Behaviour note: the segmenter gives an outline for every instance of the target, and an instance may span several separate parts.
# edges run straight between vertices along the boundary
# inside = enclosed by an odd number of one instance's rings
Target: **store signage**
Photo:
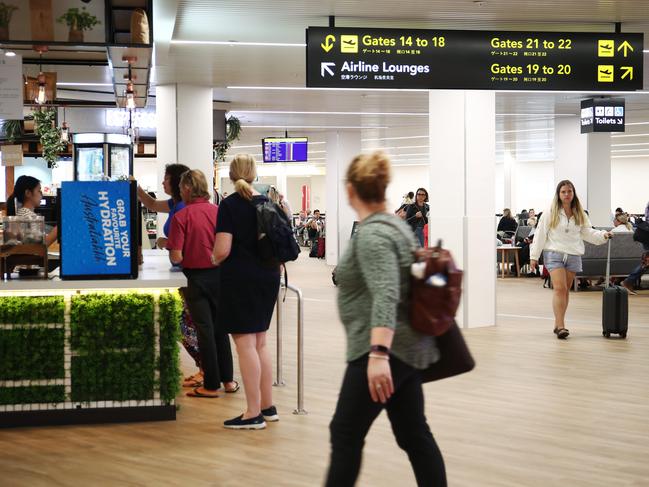
[[[602,132],[625,132],[625,100],[621,98],[615,99],[610,98],[606,99],[589,99],[581,101],[581,133]]]
[[[17,55],[12,57],[2,55],[0,58],[0,120],[23,120],[23,89],[22,56]]]
[[[331,28],[309,27],[307,31],[307,87],[350,88],[419,89],[534,90],[613,91],[626,90],[641,90],[643,86],[643,34],[474,31]]]
[[[23,165],[23,147],[19,143],[14,145],[5,145],[1,147],[0,151],[0,155],[1,161],[3,166],[19,166]]]
[[[61,212],[59,234],[61,238],[61,277],[70,279],[137,278],[136,194],[134,182],[76,181],[78,182],[63,182],[60,195]]]

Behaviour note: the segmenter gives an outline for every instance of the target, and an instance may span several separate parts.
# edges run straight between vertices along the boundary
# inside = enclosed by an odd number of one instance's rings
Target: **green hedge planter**
[[[155,298],[153,294],[126,293],[122,294],[90,294],[72,296],[70,308],[70,361],[71,394],[66,398],[65,386],[47,384],[47,380],[65,380],[65,303],[63,297],[0,297],[0,328],[0,381],[37,380],[43,384],[15,387],[0,387],[0,404],[53,403],[68,401],[83,403],[101,401],[152,400],[158,389],[162,401],[168,405],[174,400],[180,388],[179,337],[179,322],[182,304],[177,293],[161,293],[158,304],[160,360],[156,360]]]

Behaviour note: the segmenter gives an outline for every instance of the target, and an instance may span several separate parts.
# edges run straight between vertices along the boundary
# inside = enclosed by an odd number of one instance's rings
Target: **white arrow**
[[[321,65],[321,77],[325,77],[325,72],[329,72],[329,75],[334,76],[334,73],[331,67],[335,67],[335,63],[331,62],[322,62]]]

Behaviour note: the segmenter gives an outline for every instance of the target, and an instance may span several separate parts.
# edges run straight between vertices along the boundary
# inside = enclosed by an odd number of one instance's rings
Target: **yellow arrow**
[[[622,66],[621,68],[623,71],[623,75],[622,73],[621,79],[624,79],[628,75],[630,80],[633,80],[633,76],[634,68],[631,66]]]
[[[325,41],[325,42],[320,44],[322,48],[325,52],[329,52],[334,46],[333,44],[336,40],[335,36],[330,34],[326,36]]]
[[[629,50],[632,52],[635,50],[629,42],[625,40],[624,42],[620,44],[617,50],[617,51],[624,50],[623,55],[625,57],[627,57],[627,51]]]

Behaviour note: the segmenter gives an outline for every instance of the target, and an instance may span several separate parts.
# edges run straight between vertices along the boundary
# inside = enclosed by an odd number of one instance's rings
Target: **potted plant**
[[[214,153],[216,161],[224,161],[226,155],[232,143],[240,137],[241,131],[241,123],[237,117],[230,115],[226,121],[226,141],[214,145]]]
[[[5,4],[4,2],[0,2],[0,41],[9,40],[9,25],[13,14],[18,8],[17,6]]]
[[[84,42],[84,31],[91,29],[100,22],[95,16],[87,12],[85,6],[80,9],[75,7],[76,8],[69,8],[62,16],[57,19],[57,22],[66,24],[69,28],[69,42]]]
[[[61,135],[60,130],[55,126],[56,108],[44,108],[34,112],[34,119],[36,123],[35,132],[39,136],[42,147],[42,155],[50,168],[57,167],[57,159],[60,152],[67,148],[67,143],[61,140]]]

